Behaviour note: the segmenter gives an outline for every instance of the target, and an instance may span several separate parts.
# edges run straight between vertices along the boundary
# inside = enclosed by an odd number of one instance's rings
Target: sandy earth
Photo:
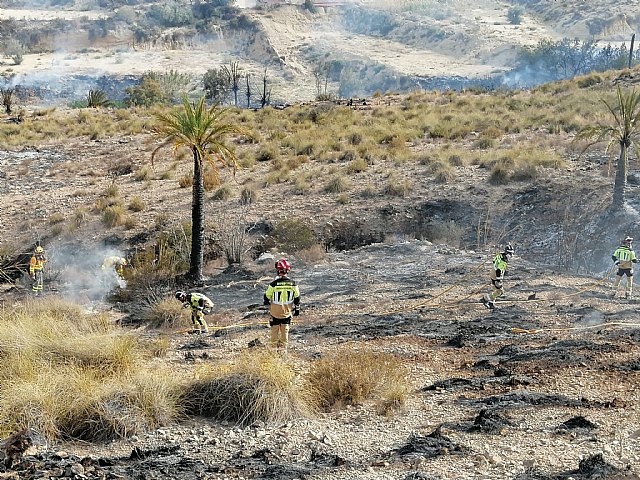
[[[249,9],[245,11],[260,22],[273,49],[283,60],[279,66],[272,58],[268,63],[268,73],[273,85],[274,96],[295,100],[306,100],[316,95],[313,75],[314,66],[302,52],[303,47],[312,46],[318,51],[330,52],[333,58],[353,58],[368,59],[400,72],[428,76],[458,75],[472,77],[482,77],[510,68],[515,51],[513,45],[530,45],[545,37],[559,36],[531,17],[525,16],[522,26],[511,26],[505,18],[507,5],[483,0],[470,7],[456,0],[447,5],[456,13],[450,17],[437,21],[430,19],[425,20],[466,39],[436,49],[411,47],[388,38],[377,38],[346,32],[333,9],[314,16],[287,5],[265,12]],[[162,71],[178,68],[184,72],[199,76],[208,69],[240,58],[243,69],[257,78],[264,72],[265,55],[263,45],[251,52],[237,53],[227,41],[220,40],[174,49],[132,47],[131,38],[111,36],[91,44],[84,35],[71,34],[56,40],[56,52],[24,55],[24,61],[19,66],[7,59],[1,67],[6,74],[17,75],[16,83],[32,76],[41,77],[77,74],[86,75],[139,75],[149,70]],[[29,11],[0,9],[0,18],[29,18],[38,19],[91,17],[96,19],[106,13],[95,11]]]

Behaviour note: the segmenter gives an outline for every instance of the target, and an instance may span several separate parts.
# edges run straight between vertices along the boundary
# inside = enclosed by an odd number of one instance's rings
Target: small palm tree
[[[114,104],[108,98],[106,93],[102,90],[90,90],[87,95],[87,107],[93,108],[108,107]]]
[[[185,147],[191,150],[193,157],[192,214],[192,240],[189,271],[186,276],[188,280],[202,281],[204,238],[204,172],[205,162],[209,164],[217,176],[220,167],[232,168],[234,172],[237,166],[237,158],[232,150],[225,144],[225,138],[228,134],[237,133],[245,133],[235,125],[223,122],[223,115],[227,112],[216,104],[209,108],[205,106],[205,96],[193,104],[183,97],[181,109],[168,113],[160,113],[156,115],[158,123],[154,130],[155,135],[163,137],[164,141],[152,154],[152,161],[158,150],[169,145],[173,146],[174,154],[180,147]]]
[[[625,95],[618,85],[617,90],[617,104],[612,104],[603,100],[612,117],[613,121],[611,125],[600,124],[583,128],[577,135],[577,139],[586,139],[590,141],[587,147],[599,142],[608,141],[605,152],[609,152],[616,145],[620,150],[616,169],[612,205],[612,209],[615,213],[624,207],[627,182],[628,159],[629,149],[637,145],[640,138],[640,94],[633,90]]]

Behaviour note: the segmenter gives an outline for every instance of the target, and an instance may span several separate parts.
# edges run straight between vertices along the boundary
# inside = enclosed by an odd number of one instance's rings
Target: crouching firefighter
[[[291,271],[291,266],[287,260],[283,259],[276,262],[275,266],[277,274],[276,278],[270,283],[264,295],[264,305],[269,305],[269,312],[272,318],[269,322],[270,328],[270,344],[277,351],[287,352],[289,340],[289,331],[292,317],[300,315],[300,296],[299,289],[295,281],[289,278],[287,274]]]
[[[215,304],[205,295],[197,292],[187,293],[183,291],[179,291],[175,293],[175,298],[182,302],[184,308],[191,308],[191,319],[193,326],[193,333],[208,333],[209,331],[204,315],[209,313]]]
[[[613,291],[611,296],[615,297],[623,276],[626,276],[625,294],[625,298],[629,299],[632,295],[633,281],[633,263],[637,263],[636,255],[632,248],[632,238],[628,236],[621,242],[621,244],[614,252],[612,256],[614,263],[618,268],[613,286]]]
[[[485,294],[480,301],[488,308],[492,310],[495,308],[495,300],[500,296],[504,294],[503,279],[508,266],[508,262],[514,254],[514,249],[510,243],[504,247],[504,251],[495,256],[492,263],[492,269],[490,277],[493,288],[493,292],[490,294]]]

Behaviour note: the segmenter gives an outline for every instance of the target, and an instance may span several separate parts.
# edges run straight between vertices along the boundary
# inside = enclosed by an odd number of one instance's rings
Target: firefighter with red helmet
[[[286,353],[289,341],[289,331],[292,317],[300,315],[300,295],[298,285],[288,275],[291,269],[290,263],[286,259],[282,259],[275,262],[275,267],[277,274],[276,278],[270,283],[264,295],[264,305],[269,305],[269,312],[271,316],[270,325],[270,342],[272,347],[279,351]]]
[[[623,276],[626,276],[625,294],[625,298],[629,299],[632,295],[633,277],[633,263],[637,263],[636,255],[632,248],[633,237],[626,236],[622,241],[619,247],[614,252],[612,255],[612,259],[618,268],[613,286],[612,297],[615,297]]]

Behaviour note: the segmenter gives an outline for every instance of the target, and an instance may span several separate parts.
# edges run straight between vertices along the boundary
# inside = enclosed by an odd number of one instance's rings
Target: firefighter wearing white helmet
[[[118,256],[107,256],[104,260],[101,267],[102,271],[106,273],[114,271],[118,278],[123,279],[125,278],[124,273],[125,268],[129,266],[127,261],[125,258]]]
[[[481,298],[481,302],[488,308],[492,310],[495,308],[495,300],[504,293],[503,279],[507,269],[509,260],[511,259],[515,252],[513,246],[509,243],[504,247],[503,251],[495,255],[492,264],[492,269],[490,277],[493,288],[492,294],[486,294]]]
[[[175,294],[175,298],[182,302],[184,308],[191,308],[191,319],[193,326],[192,332],[200,334],[209,332],[208,325],[204,316],[210,312],[214,305],[212,301],[205,295],[201,293],[195,292],[188,293],[183,291],[177,291]]]
[[[618,268],[613,286],[612,297],[615,297],[623,276],[626,276],[625,294],[625,298],[629,299],[632,295],[633,281],[633,263],[637,263],[636,255],[632,248],[633,237],[626,236],[621,242],[620,246],[616,249],[612,255],[612,259]]]

